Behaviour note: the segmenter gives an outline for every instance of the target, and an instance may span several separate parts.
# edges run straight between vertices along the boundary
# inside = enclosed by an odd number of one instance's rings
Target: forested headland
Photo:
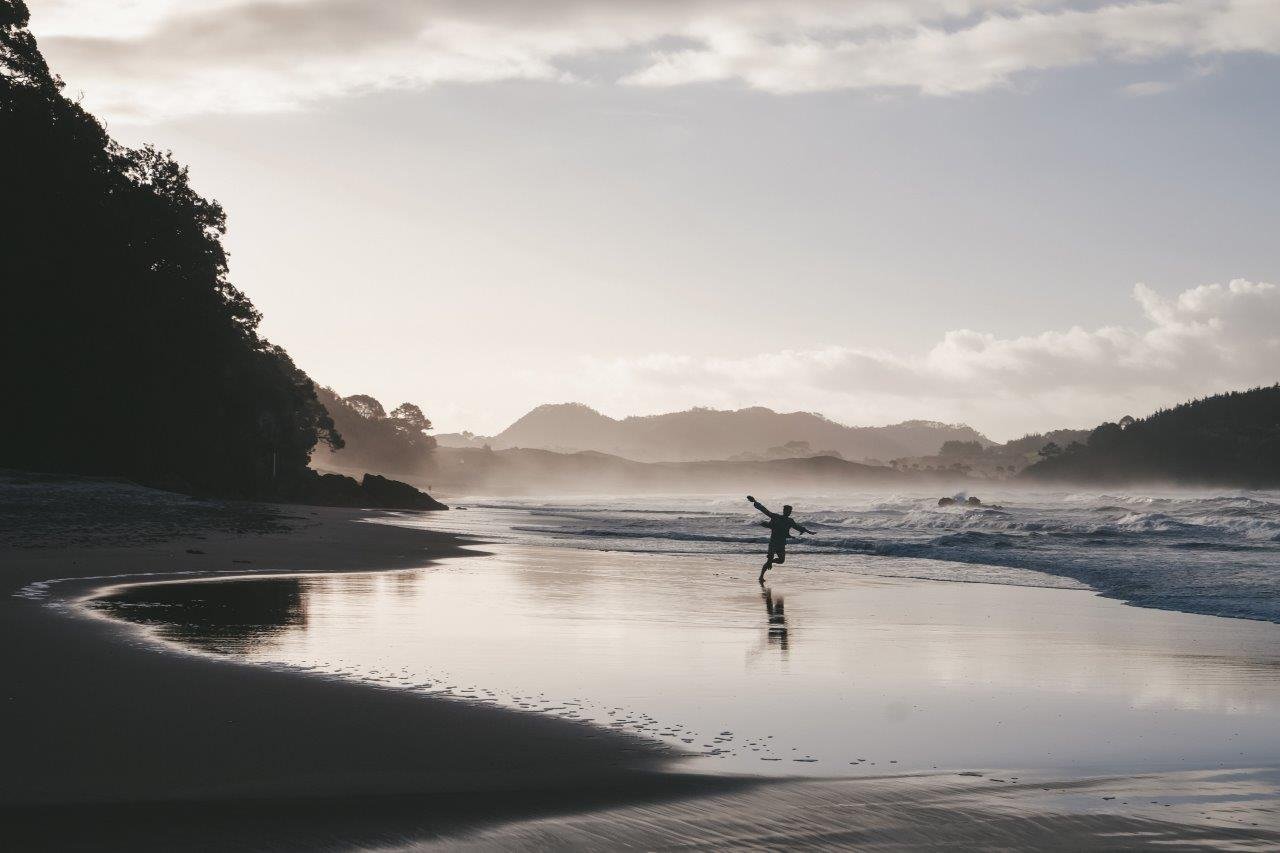
[[[362,484],[318,477],[307,465],[315,447],[342,448],[343,440],[309,378],[282,349],[259,335],[260,313],[229,278],[224,209],[191,188],[187,169],[168,152],[149,146],[130,148],[115,142],[96,118],[66,96],[28,29],[29,12],[22,0],[0,0],[0,137],[5,168],[0,183],[0,279],[4,289],[3,334],[8,358],[0,467],[115,476],[196,493],[379,505]]]
[[[1139,419],[1130,417],[1100,425],[1090,433],[1086,442],[1061,447],[1053,443],[1040,450],[1042,460],[1025,470],[1023,476],[1033,480],[1109,484],[1141,482],[1262,488],[1280,487],[1280,384],[1243,391],[1224,393],[1188,402]]]

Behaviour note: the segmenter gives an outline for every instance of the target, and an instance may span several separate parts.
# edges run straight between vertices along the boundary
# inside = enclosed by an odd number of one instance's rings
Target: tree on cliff
[[[405,430],[411,434],[424,435],[434,427],[431,422],[417,405],[406,402],[401,404],[391,412],[390,417],[398,423]],[[431,438],[431,446],[435,447],[435,440]]]
[[[185,167],[151,146],[131,150],[113,141],[95,118],[62,95],[62,83],[50,71],[27,27],[29,14],[23,0],[0,0],[0,199],[0,283],[4,284],[1,334],[12,359],[6,367],[4,398],[9,405],[0,442],[0,466],[116,475],[231,494],[272,495],[281,480],[302,475],[316,443],[342,444],[310,381],[282,350],[257,335],[259,315],[247,297],[230,283],[222,239],[226,225],[223,208],[192,190]]]
[[[415,477],[426,476],[432,464],[432,452],[437,446],[436,438],[426,434],[433,426],[417,405],[408,402],[400,404],[388,415],[382,403],[370,395],[360,394],[342,397],[329,388],[319,387],[316,391],[320,400],[332,417],[345,442],[344,448],[337,452],[321,451],[315,456],[317,465],[360,469],[387,474]]]

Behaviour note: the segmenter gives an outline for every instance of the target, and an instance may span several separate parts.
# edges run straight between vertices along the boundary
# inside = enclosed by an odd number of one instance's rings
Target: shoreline
[[[191,651],[108,615],[63,613],[32,597],[31,583],[46,582],[50,597],[81,602],[114,587],[183,580],[410,571],[465,556],[488,559],[468,538],[396,525],[363,523],[369,512],[305,508],[310,517],[286,532],[246,534],[215,532],[123,545],[2,550],[5,595],[0,600],[0,636],[15,676],[1,698],[7,769],[0,784],[0,823],[22,849],[172,849],[193,844],[241,849],[340,849],[379,846],[413,849],[472,844],[480,849],[541,846],[666,846],[712,842],[765,843],[777,826],[810,820],[797,845],[871,844],[899,850],[939,843],[1063,846],[1097,843],[1208,848],[1228,843],[1280,845],[1280,825],[1248,826],[1151,807],[1145,815],[1096,812],[1108,792],[1140,785],[1237,797],[1242,789],[1274,791],[1271,770],[1189,774],[1145,774],[1076,779],[1060,775],[994,789],[989,780],[948,773],[809,779],[676,772],[671,766],[677,753],[652,739],[589,724]],[[689,822],[707,821],[709,836],[689,837]]]
[[[186,825],[199,826],[198,837],[246,849],[345,846],[427,837],[450,828],[733,788],[744,783],[663,772],[670,751],[638,738],[537,715],[472,705],[179,652],[142,639],[117,620],[69,614],[21,592],[37,582],[80,593],[152,574],[177,578],[229,574],[255,576],[422,568],[449,556],[476,555],[456,536],[361,522],[369,512],[308,508],[308,523],[283,533],[241,534],[210,532],[165,541],[103,547],[3,548],[4,594],[0,599],[0,643],[6,650],[8,683],[0,702],[6,771],[0,777],[0,807],[6,835],[32,850],[87,845],[132,849],[170,849]]]

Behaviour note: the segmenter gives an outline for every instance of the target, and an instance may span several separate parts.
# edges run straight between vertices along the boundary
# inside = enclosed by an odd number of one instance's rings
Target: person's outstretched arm
[[[798,522],[794,524],[796,529],[802,533],[807,534],[813,535],[813,532]]]
[[[776,515],[773,513],[760,503],[752,496],[748,495],[747,498],[753,505],[758,510],[762,513],[772,518]]]

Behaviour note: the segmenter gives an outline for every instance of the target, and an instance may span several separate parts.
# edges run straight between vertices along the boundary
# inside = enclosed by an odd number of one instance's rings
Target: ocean
[[[1085,587],[1135,605],[1204,614],[1280,622],[1280,493],[1272,491],[1208,492],[1038,492],[1006,490],[981,492],[982,506],[965,505],[966,494],[955,495],[957,506],[938,506],[938,494],[756,495],[776,512],[786,501],[795,505],[795,517],[815,532],[792,540],[787,563],[776,571],[800,572],[816,568],[873,575],[1051,587]],[[451,530],[495,541],[669,555],[676,563],[686,554],[713,558],[756,569],[762,560],[767,532],[758,525],[762,517],[740,495],[461,500],[464,511],[398,518],[393,521]]]

